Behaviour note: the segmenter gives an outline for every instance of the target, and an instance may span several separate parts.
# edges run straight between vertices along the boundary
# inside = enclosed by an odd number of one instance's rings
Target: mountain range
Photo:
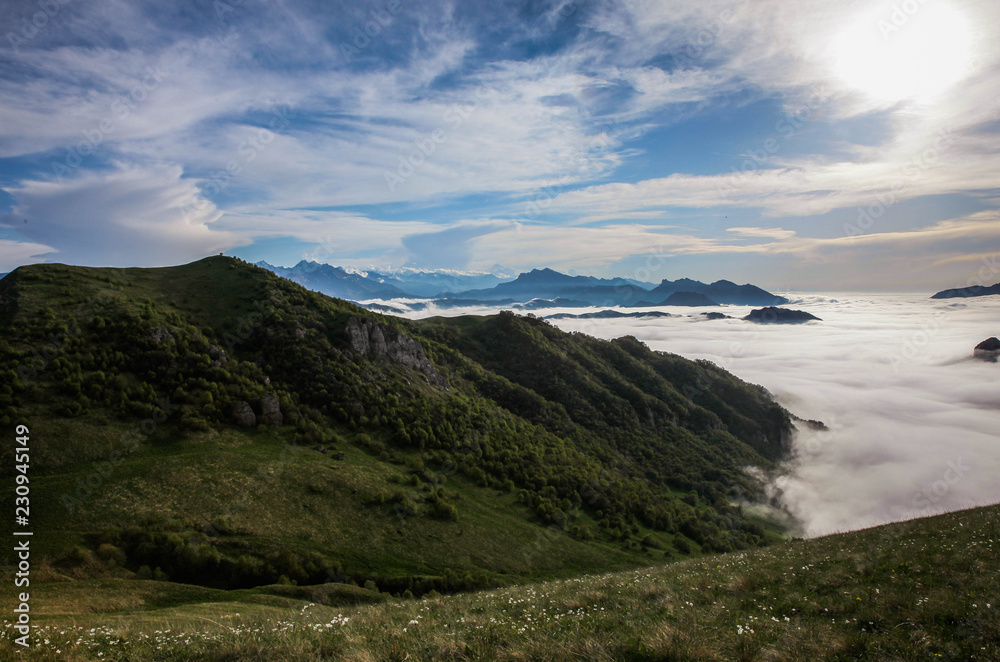
[[[365,272],[366,278],[394,286],[417,297],[437,297],[445,292],[455,292],[473,289],[494,287],[515,277],[517,273],[496,264],[490,273],[463,272],[456,270],[433,270],[406,268],[391,270],[377,270]]]
[[[739,285],[725,279],[709,284],[689,279],[664,280],[658,285],[625,278],[598,278],[590,276],[569,275],[547,268],[522,273],[512,280],[501,281],[501,276],[493,274],[469,274],[412,270],[402,270],[388,274],[373,272],[361,274],[330,265],[303,260],[292,268],[276,267],[261,261],[257,265],[311,289],[328,295],[354,301],[405,299],[432,299],[437,306],[448,308],[467,306],[516,306],[528,309],[556,307],[683,305],[687,306],[729,304],[762,306],[787,304],[786,299],[749,284]],[[472,282],[489,283],[489,287],[463,289],[462,286]]]
[[[512,299],[519,301],[560,298],[593,306],[713,305],[724,304],[751,305],[779,305],[788,302],[784,297],[777,296],[750,284],[740,285],[724,280],[708,284],[689,279],[681,279],[676,281],[664,280],[657,286],[621,278],[604,279],[587,276],[571,276],[546,268],[520,274],[515,280],[487,289],[461,292],[446,296],[490,302],[499,299]],[[676,296],[673,302],[668,302],[671,296]]]
[[[342,268],[323,263],[303,260],[291,268],[274,266],[264,262],[258,262],[257,265],[312,290],[334,297],[355,301],[375,299],[386,300],[400,298],[409,298],[413,295],[400,289],[391,282],[383,282],[358,273],[349,272]]]

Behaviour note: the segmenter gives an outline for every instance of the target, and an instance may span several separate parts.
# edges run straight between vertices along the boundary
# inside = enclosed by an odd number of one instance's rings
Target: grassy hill
[[[232,590],[271,585],[350,583],[397,595],[449,592],[665,562],[693,554],[753,548],[781,538],[776,526],[744,514],[742,505],[764,499],[762,485],[743,468],[771,469],[786,447],[792,419],[763,389],[743,382],[714,365],[651,351],[633,338],[605,341],[560,331],[540,319],[504,314],[415,322],[382,316],[316,293],[239,260],[215,256],[189,265],[158,269],[99,269],[52,265],[21,267],[0,282],[0,425],[30,427],[33,544],[41,578],[164,580]],[[3,447],[3,473],[13,472],[12,446]]]
[[[40,645],[16,655],[25,660],[281,660],[604,661],[696,661],[911,660],[992,661],[1000,658],[1000,508],[989,507],[805,541],[797,540],[765,548],[686,560],[672,564],[444,597],[400,600],[343,585],[315,588],[273,586],[237,591],[222,591],[162,582],[113,579],[47,582],[33,590]],[[15,656],[9,629],[0,635],[0,655]],[[5,595],[0,608],[11,614],[13,599]]]

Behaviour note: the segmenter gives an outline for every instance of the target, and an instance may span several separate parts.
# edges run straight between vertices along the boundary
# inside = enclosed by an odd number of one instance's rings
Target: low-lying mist
[[[793,415],[825,422],[828,431],[815,432],[803,429],[794,440],[794,454],[772,485],[776,498],[801,522],[803,535],[812,536],[1000,501],[1000,365],[971,359],[973,347],[985,338],[1000,334],[1000,297],[937,301],[922,295],[803,295],[795,295],[788,307],[808,311],[824,321],[798,325],[758,325],[736,319],[706,320],[697,308],[657,308],[680,316],[654,319],[552,319],[561,328],[606,338],[633,335],[655,349],[715,362],[745,380],[765,386]],[[726,306],[712,309],[738,318],[748,313],[749,307]],[[536,314],[587,312],[580,309],[540,311]],[[486,311],[452,310],[449,315]]]

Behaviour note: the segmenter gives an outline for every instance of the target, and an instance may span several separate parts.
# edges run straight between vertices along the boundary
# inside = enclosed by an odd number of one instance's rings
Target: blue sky
[[[0,4],[0,271],[38,261],[121,266],[177,265],[218,251],[288,266],[305,257],[357,269],[411,267],[490,271],[496,264],[519,271],[546,266],[570,272],[658,280],[682,277],[751,281],[778,290],[930,290],[1000,279],[1000,166],[1000,6],[989,0],[825,1],[782,0],[475,2],[244,0],[153,2],[55,0]]]

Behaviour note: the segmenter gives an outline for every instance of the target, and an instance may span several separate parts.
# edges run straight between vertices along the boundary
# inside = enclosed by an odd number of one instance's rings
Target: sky
[[[1000,5],[993,0],[699,0],[555,0],[551,2],[242,0],[172,1],[2,0],[0,12],[0,272],[42,261],[98,266],[156,266],[185,263],[217,252],[289,266],[305,258],[357,269],[411,267],[482,272],[550,267],[566,272],[657,282],[665,278],[728,279],[782,291],[930,291],[1000,280],[1000,40]]]

